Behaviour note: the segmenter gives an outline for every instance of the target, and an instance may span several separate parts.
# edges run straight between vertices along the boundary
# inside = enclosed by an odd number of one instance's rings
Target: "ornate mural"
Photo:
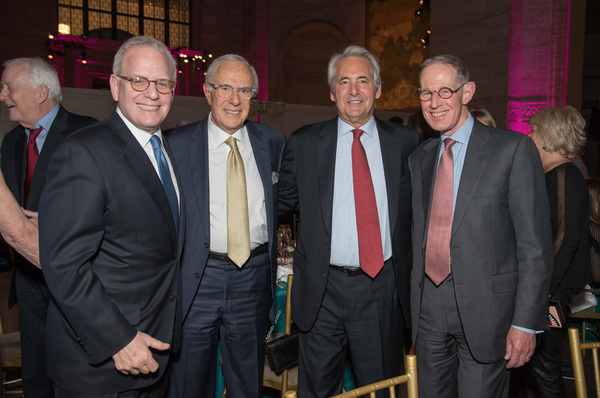
[[[392,110],[410,112],[417,110],[420,106],[417,96],[419,66],[429,55],[428,45],[429,13],[429,7],[423,5],[418,0],[367,0],[367,10],[366,37],[367,47],[380,61],[382,82],[382,96],[377,102],[377,110]]]

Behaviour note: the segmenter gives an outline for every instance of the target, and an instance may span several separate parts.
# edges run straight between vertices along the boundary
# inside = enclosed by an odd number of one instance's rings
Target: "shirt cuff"
[[[518,330],[531,334],[539,334],[545,332],[542,330],[534,330],[517,326],[513,325],[510,326]]]

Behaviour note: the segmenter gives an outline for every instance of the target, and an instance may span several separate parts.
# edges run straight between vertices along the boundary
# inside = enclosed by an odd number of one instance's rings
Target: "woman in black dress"
[[[535,142],[540,154],[545,173],[547,189],[551,210],[550,216],[553,230],[554,250],[554,266],[549,297],[549,305],[558,304],[564,314],[568,313],[571,300],[577,291],[590,281],[589,259],[589,201],[587,185],[581,172],[570,160],[585,145],[586,139],[584,130],[585,122],[582,116],[571,105],[560,109],[556,108],[545,109],[532,116],[529,123],[532,127],[531,137]],[[565,328],[551,328],[543,333],[530,364],[541,397],[564,397],[564,389],[559,355]]]

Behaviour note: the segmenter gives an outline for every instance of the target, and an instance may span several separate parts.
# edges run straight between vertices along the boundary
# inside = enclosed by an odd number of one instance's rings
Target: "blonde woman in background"
[[[475,108],[470,111],[470,112],[473,117],[483,124],[488,125],[486,126],[496,127],[496,124],[490,112],[483,108]]]
[[[568,313],[570,303],[577,290],[587,284],[590,280],[588,263],[589,249],[589,196],[585,180],[579,169],[569,160],[585,145],[586,137],[584,130],[585,121],[576,109],[570,106],[545,109],[532,116],[528,123],[532,126],[531,137],[538,148],[544,169],[548,196],[550,204],[554,249],[554,264],[549,295],[550,304],[558,302],[563,313]],[[564,328],[551,328],[542,334],[538,345],[528,366],[535,377],[540,397],[563,397],[565,393],[561,370],[560,354]]]

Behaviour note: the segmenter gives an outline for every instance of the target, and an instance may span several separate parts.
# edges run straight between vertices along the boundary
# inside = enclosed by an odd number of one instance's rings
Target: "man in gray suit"
[[[412,174],[413,234],[413,267],[411,279],[411,310],[419,373],[419,390],[421,397],[508,397],[509,368],[520,367],[530,359],[536,344],[535,334],[547,326],[546,308],[552,265],[552,244],[550,232],[550,216],[542,166],[533,141],[519,133],[485,126],[471,117],[466,106],[475,93],[475,83],[470,81],[466,65],[458,57],[443,55],[428,59],[421,66],[419,96],[424,117],[430,126],[441,133],[441,138],[433,138],[420,145],[408,159]]]

